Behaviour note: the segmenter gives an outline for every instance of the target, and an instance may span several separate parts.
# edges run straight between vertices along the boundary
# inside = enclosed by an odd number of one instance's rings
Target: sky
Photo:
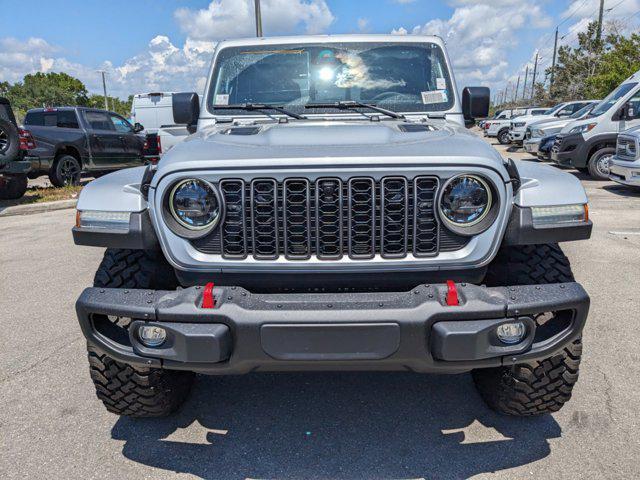
[[[125,98],[130,94],[154,91],[202,91],[214,47],[219,40],[255,35],[253,0],[20,0],[0,0],[0,81],[19,82],[25,74],[37,72],[65,72],[82,80],[92,94],[103,92],[99,70],[106,70],[109,94]],[[577,35],[598,13],[600,0],[262,0],[264,36],[315,33],[391,33],[399,35],[436,34],[445,39],[459,87],[477,85],[490,86],[494,95],[508,87],[513,95],[519,74],[521,96],[526,66],[532,71],[536,52],[540,60],[539,72],[551,63],[555,27],[559,28],[560,44],[577,44]],[[640,31],[640,0],[605,0],[605,22],[613,21],[625,31]]]

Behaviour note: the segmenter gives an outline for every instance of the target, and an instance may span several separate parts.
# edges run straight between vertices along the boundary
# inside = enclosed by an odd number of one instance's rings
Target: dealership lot
[[[584,336],[585,352],[574,399],[555,415],[530,420],[497,416],[483,404],[472,385],[470,375],[428,376],[406,373],[344,373],[264,374],[225,378],[199,377],[192,397],[176,416],[159,420],[133,420],[108,414],[94,395],[85,358],[84,342],[75,318],[73,303],[84,287],[89,286],[102,254],[99,249],[73,246],[70,230],[75,212],[71,210],[0,219],[0,314],[2,346],[0,359],[0,478],[173,478],[177,473],[216,479],[269,478],[291,479],[310,478],[463,478],[476,475],[480,478],[632,478],[640,475],[638,429],[640,425],[640,363],[638,322],[640,307],[640,193],[608,182],[597,182],[581,177],[588,193],[594,228],[592,240],[564,245],[578,279],[592,296],[592,308]],[[497,146],[505,157],[528,159],[532,157]]]

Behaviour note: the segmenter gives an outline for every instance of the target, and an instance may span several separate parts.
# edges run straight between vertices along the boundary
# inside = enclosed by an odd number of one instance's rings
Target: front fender
[[[148,205],[140,190],[140,186],[146,167],[135,167],[114,172],[97,179],[85,186],[81,192],[77,206],[77,210],[95,210],[119,212],[140,212],[147,209]]]

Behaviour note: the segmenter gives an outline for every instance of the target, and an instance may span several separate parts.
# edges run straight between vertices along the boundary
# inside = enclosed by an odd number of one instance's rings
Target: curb
[[[5,207],[0,207],[0,217],[4,217],[20,215],[28,215],[58,210],[75,208],[78,199],[69,199],[71,200],[66,200],[20,205]]]

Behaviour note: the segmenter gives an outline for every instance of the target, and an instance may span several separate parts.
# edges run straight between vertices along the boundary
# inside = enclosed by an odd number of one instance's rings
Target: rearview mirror
[[[172,106],[174,122],[177,124],[182,124],[187,125],[187,129],[191,133],[195,132],[200,112],[200,102],[198,94],[193,92],[187,92],[185,93],[175,93],[172,97]]]
[[[133,127],[133,132],[136,133],[142,132],[144,130],[144,126],[137,122],[136,122]]]
[[[464,87],[462,94],[462,111],[466,121],[472,121],[477,118],[483,118],[488,116],[490,100],[490,89],[487,87]]]

